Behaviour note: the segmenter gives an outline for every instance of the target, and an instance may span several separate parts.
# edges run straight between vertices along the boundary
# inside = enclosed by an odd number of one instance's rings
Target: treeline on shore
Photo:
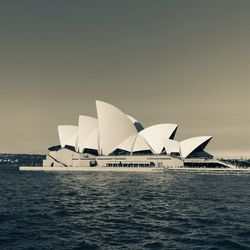
[[[46,156],[45,155],[35,154],[18,154],[4,153],[0,153],[0,167],[3,166],[42,166],[43,158],[44,160]]]
[[[219,159],[230,164],[234,165],[238,167],[244,167],[249,168],[250,166],[250,159],[225,159],[221,158],[223,159]]]

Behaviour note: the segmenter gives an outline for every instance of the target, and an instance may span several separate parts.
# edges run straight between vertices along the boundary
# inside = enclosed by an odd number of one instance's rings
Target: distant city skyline
[[[176,123],[180,125],[175,138],[181,140],[195,136],[210,135],[214,137],[206,149],[216,156],[233,157],[250,157],[250,0],[187,1],[146,1],[64,1],[0,0],[0,113],[1,117],[0,132],[0,153],[46,153],[49,146],[59,144],[59,140],[56,134],[58,125],[67,124],[77,125],[77,117],[83,114],[96,117],[95,100],[101,100],[116,105],[123,111],[139,120],[145,127],[159,123]]]

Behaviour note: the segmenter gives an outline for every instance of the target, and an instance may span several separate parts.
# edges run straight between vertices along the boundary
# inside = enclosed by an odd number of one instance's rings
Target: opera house
[[[96,100],[97,118],[80,115],[78,125],[62,125],[58,126],[58,132],[60,144],[49,148],[49,153],[43,163],[43,167],[88,167],[109,168],[138,169],[150,169],[161,168],[202,166],[203,167],[227,167],[226,165],[218,161],[210,154],[204,151],[205,148],[212,138],[211,136],[202,136],[191,138],[181,141],[175,140],[175,135],[179,124],[171,124],[167,123],[159,124],[145,128],[140,122],[111,104]]]

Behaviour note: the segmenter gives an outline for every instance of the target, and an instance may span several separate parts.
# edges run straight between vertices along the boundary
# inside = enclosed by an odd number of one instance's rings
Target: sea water
[[[250,175],[181,173],[134,173],[58,172],[34,172],[0,171],[0,249],[121,249],[250,249]]]

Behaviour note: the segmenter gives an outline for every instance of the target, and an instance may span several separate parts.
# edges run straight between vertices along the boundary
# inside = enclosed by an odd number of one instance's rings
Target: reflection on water
[[[250,247],[250,191],[249,187],[250,175],[222,175],[179,173],[76,173],[62,172],[58,173],[34,172],[16,172],[0,172],[0,249],[122,249],[126,248],[181,249],[205,248],[244,249]]]

